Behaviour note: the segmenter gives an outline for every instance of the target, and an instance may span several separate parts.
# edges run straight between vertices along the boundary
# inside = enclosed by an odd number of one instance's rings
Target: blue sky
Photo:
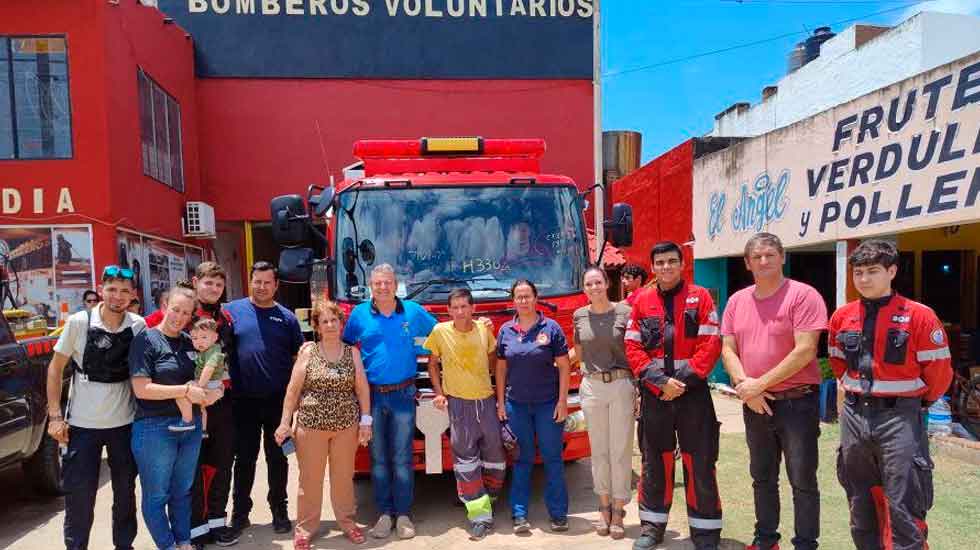
[[[686,140],[706,133],[711,129],[714,116],[737,101],[759,102],[763,86],[775,83],[785,74],[788,52],[815,27],[857,18],[860,23],[894,24],[921,10],[980,14],[980,0],[938,0],[930,2],[842,0],[644,0],[602,0],[602,12],[603,130],[626,129],[640,131],[643,135],[642,163],[647,162]],[[766,39],[792,32],[800,34],[741,49],[633,72],[621,72],[701,53]],[[855,23],[832,25],[835,33]]]

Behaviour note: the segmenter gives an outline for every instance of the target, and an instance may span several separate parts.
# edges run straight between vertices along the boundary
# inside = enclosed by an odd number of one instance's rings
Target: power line
[[[725,3],[752,4],[773,4],[806,5],[858,5],[900,3],[909,3],[909,0],[719,0]]]
[[[625,69],[603,73],[602,78],[615,77],[688,61],[772,42],[807,33],[807,31],[794,31],[767,38],[685,56],[666,60],[651,64]],[[820,26],[833,26],[845,24],[905,9],[920,4],[930,2],[935,0],[921,0],[857,17],[828,23]]]

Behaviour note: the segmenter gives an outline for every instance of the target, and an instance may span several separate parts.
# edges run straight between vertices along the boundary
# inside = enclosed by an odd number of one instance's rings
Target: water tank
[[[641,133],[634,131],[619,130],[615,131],[602,131],[602,145],[603,161],[602,168],[605,204],[605,209],[607,216],[611,214],[612,200],[612,184],[617,180],[640,168],[641,150]]]
[[[796,44],[788,57],[788,68],[787,73],[791,73],[820,56],[820,48],[823,43],[835,36],[830,27],[819,27],[814,31],[812,35],[805,40]]]
[[[788,57],[787,70],[787,74],[795,72],[797,70],[805,64],[805,43],[799,41],[791,51]]]
[[[804,65],[817,58],[820,54],[820,48],[823,43],[835,36],[830,27],[819,27],[814,31],[813,35],[805,40],[805,52]]]

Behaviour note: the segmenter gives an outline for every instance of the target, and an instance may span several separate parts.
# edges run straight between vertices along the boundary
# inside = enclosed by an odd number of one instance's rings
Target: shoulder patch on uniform
[[[712,310],[710,313],[708,318],[710,322],[716,323],[720,320],[716,311]]]
[[[930,338],[933,343],[937,345],[943,345],[945,337],[943,329],[936,329],[931,333]]]

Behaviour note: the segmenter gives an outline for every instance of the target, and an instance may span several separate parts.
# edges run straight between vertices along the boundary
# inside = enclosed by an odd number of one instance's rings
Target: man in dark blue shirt
[[[236,352],[230,355],[230,372],[233,390],[233,408],[236,426],[232,529],[238,532],[250,525],[248,517],[252,507],[250,494],[253,487],[260,437],[264,440],[269,489],[268,498],[273,518],[273,526],[276,533],[288,533],[292,527],[287,512],[287,494],[288,462],[274,439],[274,433],[280,422],[284,398],[295,356],[303,342],[302,332],[294,314],[275,301],[278,279],[276,268],[268,262],[258,261],[252,267],[250,273],[250,297],[230,302],[225,308],[232,320]]]

